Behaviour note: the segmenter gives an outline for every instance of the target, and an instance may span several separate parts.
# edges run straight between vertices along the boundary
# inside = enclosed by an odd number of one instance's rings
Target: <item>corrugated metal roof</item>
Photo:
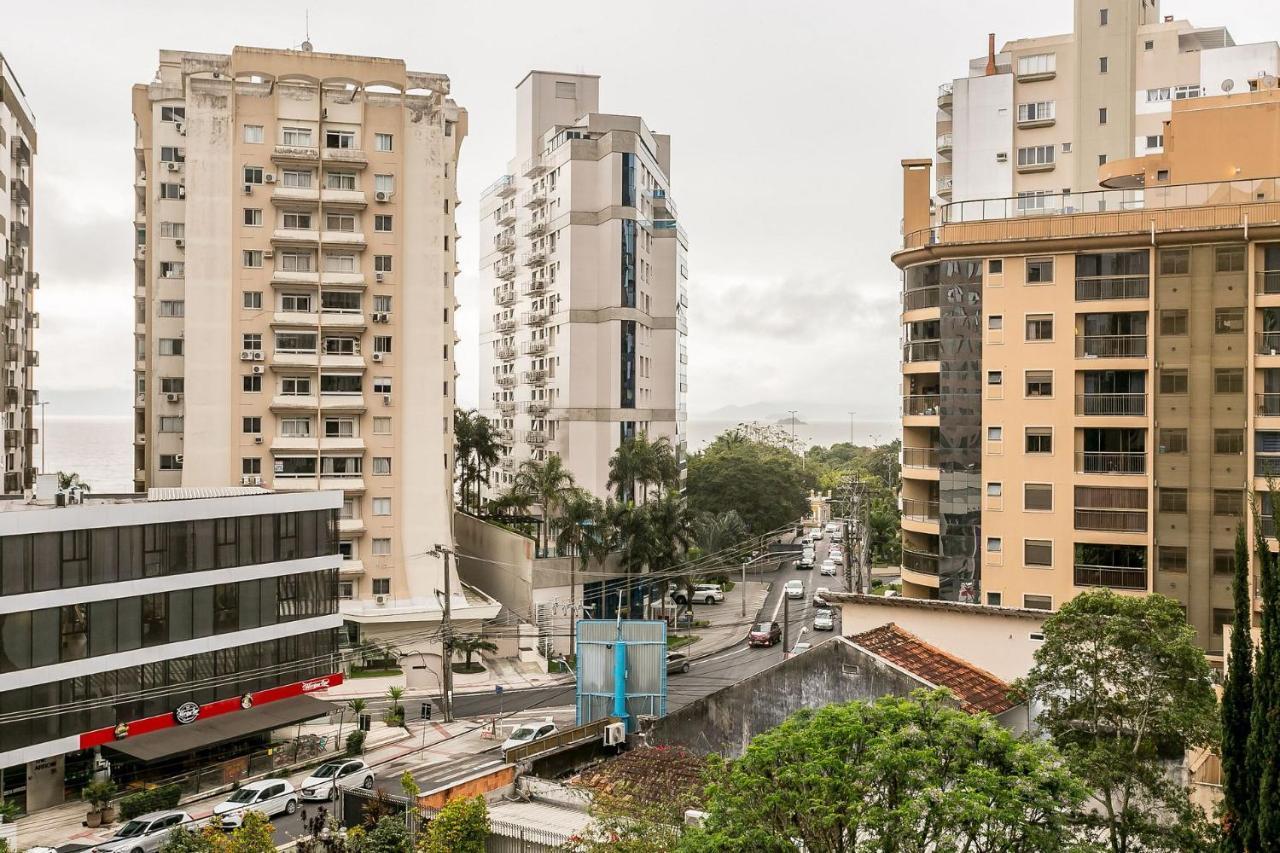
[[[152,488],[147,491],[147,501],[170,501],[271,494],[270,490],[259,487],[179,487],[177,488]]]
[[[490,820],[553,831],[566,835],[575,835],[580,833],[592,823],[592,818],[587,812],[540,802],[520,802],[503,801],[489,805]]]

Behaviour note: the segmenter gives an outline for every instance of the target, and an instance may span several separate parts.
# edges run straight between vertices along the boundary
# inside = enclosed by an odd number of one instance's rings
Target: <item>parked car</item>
[[[223,829],[233,829],[241,825],[245,814],[251,810],[259,812],[269,818],[279,814],[293,814],[298,808],[299,796],[290,782],[280,779],[265,779],[248,783],[233,792],[227,800],[214,807],[213,814]]]
[[[299,788],[303,800],[327,800],[335,798],[339,790],[356,788],[373,789],[374,774],[362,760],[350,759],[343,761],[332,761],[321,765],[302,781]]]
[[[834,617],[833,612],[829,609],[820,609],[815,612],[813,623],[814,630],[818,630],[829,631],[834,630]]]
[[[772,646],[781,641],[781,628],[777,622],[762,622],[754,625],[749,633],[748,642],[750,646]]]
[[[815,554],[813,550],[806,548],[802,553],[801,557],[797,562],[796,567],[798,570],[805,569],[812,569],[815,561]]]
[[[503,742],[501,749],[505,751],[557,733],[558,729],[549,719],[541,723],[534,723],[521,725],[511,732],[510,736]]]
[[[800,599],[804,597],[804,585],[802,581],[794,579],[786,582],[784,586],[784,593],[788,599]]]
[[[827,558],[837,562],[841,562],[843,558],[843,551],[839,546],[833,545],[829,550]]]
[[[825,576],[835,576],[837,573],[836,563],[829,559],[823,562],[820,573]]]
[[[830,589],[826,587],[819,587],[814,591],[813,598],[813,604],[821,606],[828,604],[827,603],[824,597],[830,593]]]
[[[690,663],[687,655],[680,652],[668,652],[666,657],[667,661],[667,674],[688,673],[690,668]]]
[[[837,531],[832,534],[832,544],[841,544],[843,541],[843,535],[841,531]]]
[[[827,523],[825,529],[827,533],[835,533],[839,531],[841,526],[839,522],[832,521]]]
[[[693,597],[694,601],[701,601],[705,604],[722,603],[725,599],[725,595],[719,584],[699,584],[694,586],[693,591]]]
[[[111,836],[93,847],[88,853],[152,853],[163,847],[172,831],[182,825],[189,823],[194,819],[185,811],[170,811],[153,812],[141,815],[126,822]]]

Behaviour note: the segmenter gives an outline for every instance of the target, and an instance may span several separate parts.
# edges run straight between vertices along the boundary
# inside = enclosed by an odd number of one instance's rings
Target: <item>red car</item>
[[[753,626],[749,634],[748,641],[750,646],[762,646],[769,647],[781,641],[781,628],[777,622],[762,622]]]

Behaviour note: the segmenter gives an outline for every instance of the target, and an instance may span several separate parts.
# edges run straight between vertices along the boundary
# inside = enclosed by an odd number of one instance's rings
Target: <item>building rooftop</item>
[[[946,610],[967,613],[979,612],[985,615],[995,615],[1031,619],[1041,622],[1051,614],[1044,610],[927,599],[915,599],[898,596],[890,597],[858,593],[838,592],[824,593],[824,599],[830,602],[861,604],[891,608],[907,608],[927,610]]]
[[[949,689],[958,699],[962,709],[970,713],[985,712],[999,714],[1017,705],[1009,697],[1009,685],[992,674],[925,642],[916,636],[892,623],[847,638],[849,642],[904,670],[930,685]]]
[[[682,820],[684,810],[702,806],[706,779],[706,759],[680,747],[659,746],[634,749],[584,770],[569,780],[570,785],[589,789],[597,796],[604,795],[622,803],[624,809],[628,802],[638,806],[655,802],[674,805],[678,813],[671,815],[674,820]]]

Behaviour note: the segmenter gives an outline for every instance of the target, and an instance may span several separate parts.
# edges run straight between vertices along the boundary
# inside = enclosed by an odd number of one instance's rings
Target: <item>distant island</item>
[[[778,418],[775,422],[776,424],[786,426],[797,425],[807,425],[807,422],[799,417],[793,419],[789,414]]]

